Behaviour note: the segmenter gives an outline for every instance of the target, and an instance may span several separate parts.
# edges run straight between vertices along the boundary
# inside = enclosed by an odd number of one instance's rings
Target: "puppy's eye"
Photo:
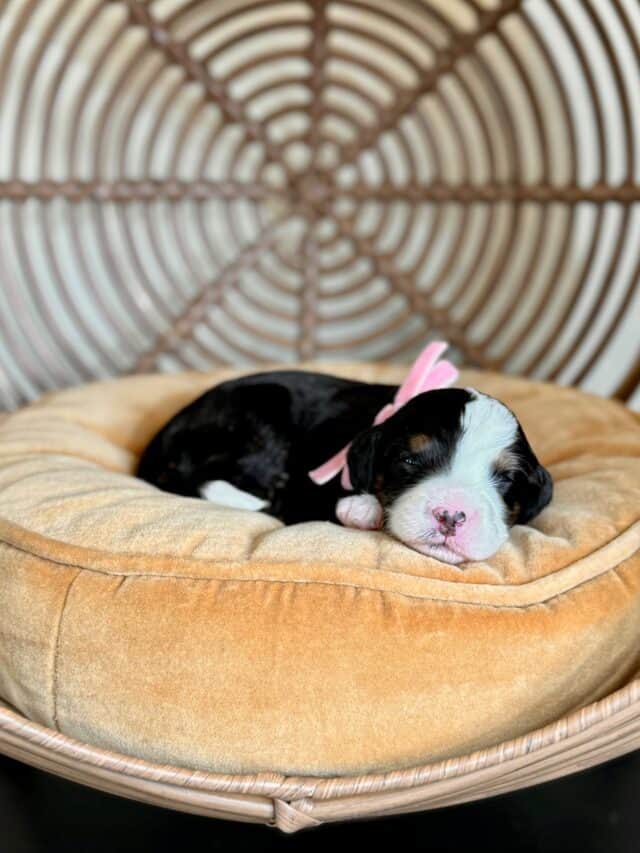
[[[509,490],[509,489],[516,480],[516,472],[510,471],[501,471],[497,473],[497,484],[501,492],[505,492]]]
[[[411,467],[419,465],[419,459],[414,455],[406,453],[400,456],[400,463],[407,466]]]

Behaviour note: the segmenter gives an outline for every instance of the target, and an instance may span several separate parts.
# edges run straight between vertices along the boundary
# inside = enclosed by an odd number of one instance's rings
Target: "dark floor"
[[[55,778],[0,756],[0,853],[77,853],[127,853],[131,851],[208,851],[331,851],[348,846],[380,844],[391,853],[411,851],[492,853],[541,851],[545,853],[640,853],[640,752],[584,773],[487,801],[416,815],[341,825],[330,825],[288,837],[266,827],[228,823],[172,812],[110,796]]]

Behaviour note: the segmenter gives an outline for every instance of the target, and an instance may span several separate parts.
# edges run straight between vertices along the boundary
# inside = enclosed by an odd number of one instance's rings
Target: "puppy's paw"
[[[343,497],[336,504],[336,516],[344,526],[358,529],[369,530],[382,528],[384,516],[382,506],[374,495],[362,494]]]
[[[204,499],[225,507],[249,510],[254,511],[259,511],[269,506],[269,502],[263,500],[247,492],[237,488],[227,481],[219,480],[209,481],[202,484],[199,490],[200,497]]]

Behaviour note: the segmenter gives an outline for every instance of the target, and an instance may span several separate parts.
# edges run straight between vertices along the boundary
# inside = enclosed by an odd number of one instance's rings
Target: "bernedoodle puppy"
[[[137,475],[159,488],[180,495],[203,498],[228,506],[264,511],[289,524],[312,520],[329,520],[364,529],[381,528],[415,550],[452,564],[488,558],[506,541],[511,526],[531,521],[552,499],[552,480],[547,470],[539,463],[515,415],[502,402],[470,388],[440,388],[415,395],[381,423],[374,424],[375,417],[395,399],[397,386],[352,381],[325,374],[290,370],[260,373],[229,381],[214,387],[174,416],[154,437],[141,458]],[[345,473],[319,485],[309,474],[347,445]]]

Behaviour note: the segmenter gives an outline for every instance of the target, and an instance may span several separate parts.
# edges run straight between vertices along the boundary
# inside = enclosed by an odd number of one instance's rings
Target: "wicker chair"
[[[49,389],[120,373],[319,358],[408,360],[426,338],[438,334],[450,340],[461,363],[583,386],[630,402],[640,389],[640,188],[638,181],[640,19],[631,2],[576,0],[400,0],[303,0],[283,3],[270,0],[93,0],[73,5],[60,0],[12,0],[0,12],[0,398],[9,410]],[[356,778],[286,778],[270,772],[241,778],[159,765],[82,744],[0,707],[0,752],[106,791],[191,812],[275,824],[286,832],[328,821],[437,807],[509,791],[582,769],[640,746],[640,680],[601,701],[514,741],[445,762]]]

